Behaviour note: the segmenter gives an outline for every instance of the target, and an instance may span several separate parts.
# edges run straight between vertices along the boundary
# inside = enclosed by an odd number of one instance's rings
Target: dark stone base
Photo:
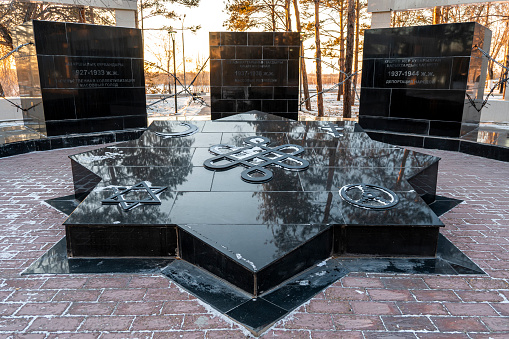
[[[92,227],[66,226],[68,256],[73,258],[102,257],[153,257],[162,258],[177,257],[206,270],[246,292],[254,296],[262,294],[331,256],[347,257],[351,256],[370,257],[374,256],[385,257],[435,257],[439,232],[439,227],[395,227],[373,226],[346,227],[338,225],[331,227],[271,264],[257,270],[250,270],[193,235],[177,227],[110,226],[100,227]]]
[[[52,137],[8,143],[4,144],[0,144],[0,158],[10,156],[38,151],[44,151],[56,149],[101,144],[125,141],[133,140],[139,138],[146,129],[131,129],[127,130],[110,131],[99,133],[64,135]]]
[[[257,271],[249,270],[189,233],[179,230],[179,248],[180,258],[185,260],[199,267],[201,267],[247,292],[255,296],[265,292],[273,288],[279,284],[319,262],[326,259],[331,256],[333,239],[332,227],[315,237],[306,243],[292,251],[277,261]]]
[[[94,224],[94,227],[66,226],[67,242],[67,249],[69,257],[148,257],[167,258],[176,256],[177,241],[176,226],[171,226],[152,227],[136,226],[123,226],[119,227],[111,226],[107,226],[101,227]]]
[[[459,152],[501,161],[509,162],[509,147],[499,145],[495,145],[478,142],[461,138],[445,138],[412,134],[396,133],[384,131],[385,132],[365,129],[365,132],[374,140],[395,145],[404,146],[408,146],[431,149],[436,149]],[[411,182],[412,178],[408,181]]]
[[[360,256],[380,256],[385,257],[396,256],[408,256],[435,257],[439,231],[439,227],[396,227],[374,226],[353,227],[335,226],[334,230],[335,238],[334,255],[345,256],[353,255]]]

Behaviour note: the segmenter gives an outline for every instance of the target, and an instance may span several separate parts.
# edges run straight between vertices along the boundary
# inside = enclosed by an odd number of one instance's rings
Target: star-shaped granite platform
[[[354,122],[298,122],[259,112],[250,112],[214,121],[173,122],[156,120],[139,139],[71,156],[76,195],[82,202],[65,222],[68,260],[112,258],[116,260],[170,260],[161,272],[257,334],[322,289],[354,268],[361,270],[389,270],[418,272],[479,273],[459,251],[452,249],[458,260],[448,264],[440,257],[450,243],[438,234],[442,223],[428,205],[434,202],[439,158],[374,141]],[[382,258],[375,265],[372,258]]]

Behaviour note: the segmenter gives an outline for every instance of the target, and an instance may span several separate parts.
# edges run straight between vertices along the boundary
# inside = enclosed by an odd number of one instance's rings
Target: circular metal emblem
[[[189,136],[198,132],[198,127],[190,123],[189,123],[183,122],[185,123],[180,123],[180,126],[183,126],[187,128],[186,130],[179,132],[153,132],[157,135],[163,138],[173,138]]]
[[[386,188],[374,185],[360,184],[356,184],[346,185],[341,188],[339,192],[342,199],[355,206],[360,208],[380,210],[389,209],[395,206],[399,201],[398,195]]]

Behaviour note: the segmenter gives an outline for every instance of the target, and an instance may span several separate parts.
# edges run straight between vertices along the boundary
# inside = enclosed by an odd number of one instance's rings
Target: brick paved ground
[[[94,147],[77,148],[29,154],[0,159],[0,338],[240,338],[246,336],[239,326],[209,311],[196,298],[182,291],[167,279],[157,275],[53,275],[20,277],[20,273],[65,234],[61,224],[66,217],[44,204],[43,200],[72,193],[70,162],[66,156]],[[325,338],[509,338],[509,164],[451,152],[422,150],[441,157],[438,194],[466,201],[441,218],[446,226],[443,233],[487,272],[488,276],[442,276],[426,275],[350,274],[319,294],[288,317],[277,323],[264,337]]]

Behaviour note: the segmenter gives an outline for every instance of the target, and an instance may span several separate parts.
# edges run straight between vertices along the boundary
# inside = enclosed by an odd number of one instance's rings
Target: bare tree
[[[304,48],[303,43],[301,38],[300,48],[301,52],[301,74],[303,90],[304,92],[305,106],[308,111],[311,110],[311,102],[309,99],[310,95],[309,94],[309,89],[306,65],[304,58]],[[300,13],[298,5],[298,0],[293,0],[296,22],[297,31],[302,32],[300,17]]]
[[[354,46],[354,42],[355,10],[355,0],[348,0],[347,32],[346,51],[345,66],[345,70],[344,70],[347,75],[351,75],[352,71],[353,56]],[[351,118],[351,106],[352,102],[351,98],[352,94],[351,87],[351,78],[344,83],[343,108],[343,118]]]
[[[6,46],[11,50],[14,48],[12,35],[15,28],[24,22],[29,21],[34,19],[41,20],[64,21],[69,22],[89,22],[92,14],[95,21],[101,24],[111,25],[114,24],[114,17],[112,11],[108,10],[104,10],[93,12],[84,10],[87,8],[80,6],[71,6],[50,4],[46,3],[40,4],[18,1],[15,0],[0,6],[0,45]]]
[[[286,31],[290,22],[289,13],[289,0],[225,0],[225,8],[228,18],[223,25],[229,30],[234,31],[245,31],[251,28],[257,28],[266,31]]]
[[[316,68],[317,86],[316,84],[317,94],[318,117],[324,117],[323,104],[323,97],[322,90],[323,92],[322,81],[321,55],[320,36],[320,24],[319,15],[320,7],[319,9],[320,4],[320,0],[314,0],[315,6],[315,33],[316,55]]]

